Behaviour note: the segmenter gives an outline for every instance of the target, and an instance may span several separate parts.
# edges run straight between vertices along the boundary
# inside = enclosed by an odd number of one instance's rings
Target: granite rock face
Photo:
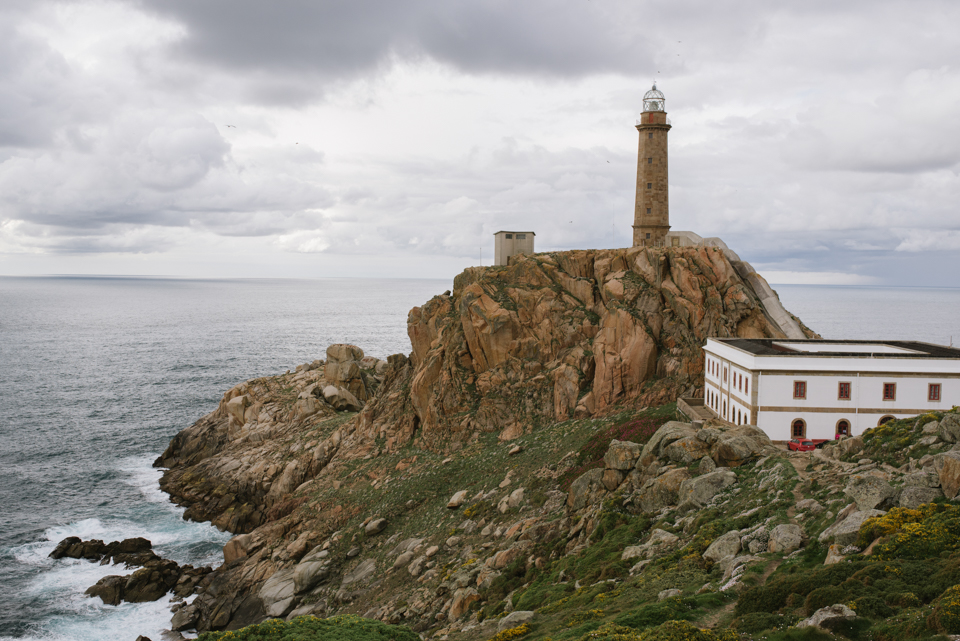
[[[702,360],[699,351],[706,337],[785,337],[779,325],[766,313],[754,286],[742,279],[721,249],[713,247],[639,248],[575,251],[512,257],[510,266],[468,269],[456,278],[453,291],[411,310],[407,323],[413,351],[403,375],[385,383],[381,396],[392,401],[367,404],[359,426],[364,435],[384,437],[391,447],[400,447],[414,437],[424,447],[447,447],[478,432],[498,432],[513,439],[529,422],[589,415],[626,400],[650,406],[674,400],[681,391],[702,386]],[[723,455],[737,461],[748,451],[731,442],[724,446]],[[656,376],[657,385],[644,386]]]

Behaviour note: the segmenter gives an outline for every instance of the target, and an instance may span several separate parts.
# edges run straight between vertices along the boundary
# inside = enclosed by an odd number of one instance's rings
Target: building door
[[[848,421],[843,419],[837,423],[836,430],[836,436],[850,436],[850,425]]]
[[[792,438],[805,438],[805,422],[801,419],[796,419],[792,425]]]

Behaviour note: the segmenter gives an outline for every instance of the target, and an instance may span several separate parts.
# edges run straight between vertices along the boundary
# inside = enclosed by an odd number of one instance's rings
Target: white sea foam
[[[34,568],[35,574],[24,589],[27,593],[58,604],[57,612],[37,625],[35,633],[18,639],[44,641],[129,640],[140,634],[157,639],[170,622],[170,594],[153,603],[106,605],[98,598],[85,597],[84,591],[106,575],[128,574],[134,570],[116,565],[105,565],[80,559],[50,559],[49,554],[62,539],[73,535],[84,540],[99,539],[107,542],[140,536],[150,540],[160,555],[178,562],[199,565],[216,565],[222,562],[222,545],[231,537],[207,524],[183,521],[183,509],[171,504],[157,486],[159,472],[151,468],[153,457],[133,457],[119,462],[118,466],[126,482],[140,489],[145,499],[144,503],[125,510],[132,518],[91,518],[49,528],[44,533],[43,540],[13,548],[9,552],[17,562]],[[8,637],[0,637],[0,641],[7,641]]]

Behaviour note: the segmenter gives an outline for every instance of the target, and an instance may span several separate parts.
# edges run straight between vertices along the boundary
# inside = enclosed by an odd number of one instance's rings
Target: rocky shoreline
[[[538,517],[513,529],[470,517],[452,529],[505,535],[520,544],[501,549],[491,543],[466,544],[454,534],[428,546],[433,530],[408,532],[406,523],[434,521],[430,506],[443,498],[418,482],[442,471],[441,464],[456,468],[505,444],[534,439],[548,426],[571,420],[585,422],[702,393],[702,344],[707,336],[784,337],[784,333],[764,309],[760,296],[718,248],[617,249],[518,256],[509,267],[471,268],[456,278],[454,289],[411,311],[407,322],[413,353],[377,361],[351,345],[331,345],[324,360],[302,365],[291,373],[249,381],[228,390],[216,410],[176,436],[154,465],[165,468],[160,487],[188,511],[184,516],[238,534],[224,548],[224,564],[210,574],[195,601],[197,630],[236,629],[267,617],[311,613],[352,612],[410,623],[423,630],[457,619],[473,607],[507,566],[518,561],[527,549],[561,537],[576,540],[593,532],[587,517],[573,535],[569,519],[547,525]],[[570,473],[574,461],[559,454],[536,483],[538,507],[531,503],[530,488],[511,488],[511,477],[473,481],[465,494],[474,505],[494,504],[494,514],[556,514],[563,506],[580,513],[594,499],[569,498],[558,477]],[[570,496],[590,497],[628,482],[638,492],[644,483],[655,483],[654,496],[671,496],[685,480],[679,472],[658,481],[652,470],[656,457],[641,471],[605,469],[578,480]],[[431,588],[420,596],[396,597],[409,606],[369,608],[372,587],[404,574]],[[449,583],[437,565],[493,548],[499,560],[479,564],[488,569]],[[395,491],[407,498],[372,509],[370,503]],[[733,460],[719,452],[714,465],[727,466]],[[700,444],[696,452],[710,452],[711,444]],[[453,518],[445,513],[433,529]],[[567,543],[568,552],[583,544]]]

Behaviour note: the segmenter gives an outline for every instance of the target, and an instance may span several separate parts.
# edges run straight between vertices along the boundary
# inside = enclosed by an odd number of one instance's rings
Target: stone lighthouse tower
[[[644,110],[636,127],[639,132],[639,143],[635,216],[633,228],[633,246],[647,246],[657,247],[665,245],[665,237],[670,228],[668,200],[668,132],[672,126],[667,123],[664,95],[654,86],[643,97]]]

